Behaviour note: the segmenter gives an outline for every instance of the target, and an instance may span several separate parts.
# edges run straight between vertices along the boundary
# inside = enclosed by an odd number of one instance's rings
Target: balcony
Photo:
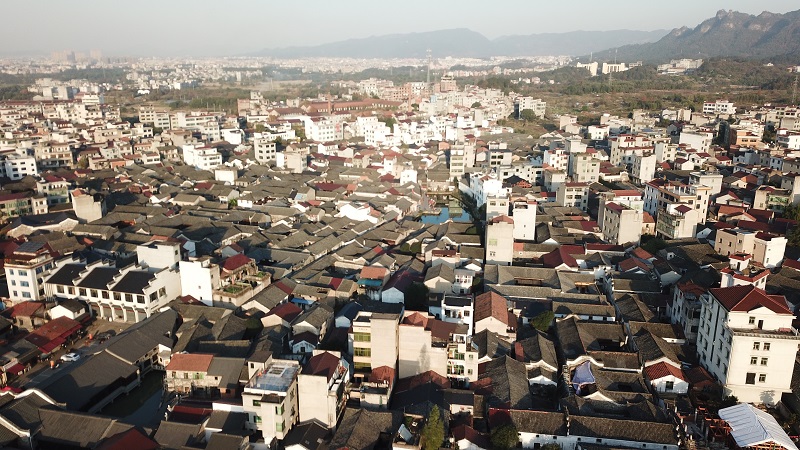
[[[247,294],[253,288],[249,283],[235,282],[220,289],[214,292],[221,297],[230,298],[239,298]]]

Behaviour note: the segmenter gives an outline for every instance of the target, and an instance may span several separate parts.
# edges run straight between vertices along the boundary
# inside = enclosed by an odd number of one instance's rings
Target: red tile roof
[[[327,352],[323,352],[311,357],[303,369],[301,374],[320,376],[324,376],[329,380],[334,376],[339,365],[340,359],[331,353]]]
[[[242,254],[238,254],[231,257],[227,258],[224,262],[222,266],[223,270],[230,272],[234,271],[245,266],[249,264],[254,260]]]
[[[565,263],[569,267],[575,268],[579,267],[577,261],[570,253],[567,247],[572,247],[563,245],[542,256],[542,261],[545,267],[552,268],[556,268]],[[583,253],[583,251],[579,251],[578,253]]]
[[[302,309],[290,302],[288,302],[279,305],[271,309],[267,315],[267,316],[274,315],[281,317],[284,321],[290,322],[302,313]]]
[[[387,269],[383,267],[377,266],[366,266],[362,268],[360,275],[360,279],[364,279],[383,280],[388,273]]]
[[[478,321],[493,317],[508,325],[509,323],[509,319],[507,301],[504,297],[494,292],[488,292],[480,295],[475,298],[475,308],[474,317],[476,324]]]
[[[778,314],[792,314],[791,310],[787,307],[785,297],[781,295],[768,295],[762,290],[757,288],[752,285],[745,285],[722,288],[715,288],[708,291],[729,311],[747,312],[760,307],[765,307]]]
[[[651,381],[654,381],[667,376],[673,376],[686,382],[686,378],[681,369],[665,362],[659,362],[659,363],[648,366],[644,368],[645,373]]]
[[[393,368],[386,366],[379,366],[381,367],[374,368],[371,373],[369,379],[370,382],[380,382],[382,381],[387,382],[391,385],[393,385],[395,380],[395,371]]]
[[[166,368],[167,371],[180,371],[203,372],[207,372],[215,355],[209,354],[176,353],[172,356],[169,363]]]

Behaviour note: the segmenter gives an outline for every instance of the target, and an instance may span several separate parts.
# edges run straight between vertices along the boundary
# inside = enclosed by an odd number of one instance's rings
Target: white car
[[[80,359],[80,355],[76,353],[68,353],[62,356],[61,357],[61,361],[68,362],[76,361]]]

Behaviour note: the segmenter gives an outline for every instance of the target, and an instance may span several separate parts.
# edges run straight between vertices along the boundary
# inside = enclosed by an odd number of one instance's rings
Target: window
[[[495,238],[493,238],[488,240],[488,245],[491,246],[497,246],[497,239]]]
[[[354,356],[362,356],[367,357],[371,356],[371,350],[372,349],[368,348],[355,347],[354,350]]]
[[[21,287],[29,287],[29,282],[27,281],[21,281],[20,284]]]
[[[759,374],[758,382],[762,383],[766,382],[766,374]]]
[[[753,346],[753,350],[760,350],[760,343],[758,342],[754,342]]]
[[[770,349],[771,343],[767,342],[765,342],[763,346],[763,350],[765,351],[769,351]]]
[[[23,298],[31,298],[31,294],[28,292],[23,292],[22,295]]]
[[[674,386],[674,382],[672,381],[667,381],[665,384],[665,390],[669,391],[673,390]]]
[[[137,295],[136,298],[138,303],[143,304],[145,303],[145,299],[144,295]]]
[[[261,402],[258,400],[254,400],[256,399],[252,400],[252,406],[257,407],[261,406]]]
[[[90,296],[94,298],[97,298],[98,296],[98,291],[94,289],[90,290]]]
[[[746,375],[746,379],[745,384],[751,384],[749,385],[755,384],[755,373],[747,373]]]
[[[84,288],[79,288],[79,295],[85,297],[87,294],[87,290]]]
[[[107,291],[101,291],[101,297],[104,299],[109,299],[109,292]]]
[[[761,364],[762,366],[766,366],[768,363],[768,358],[761,358]]]
[[[63,294],[64,292],[64,286],[60,285],[57,285],[56,287],[56,291]]]
[[[751,357],[750,362],[751,365],[756,365],[758,362],[758,357]]]
[[[113,295],[114,300],[120,301],[121,299],[121,294],[117,292],[114,292]]]
[[[125,294],[125,301],[127,302],[131,302],[133,301],[133,297],[132,294]]]
[[[755,317],[751,316],[749,318],[749,324],[755,324]]]
[[[18,275],[25,276],[27,275],[27,271],[25,270],[19,270],[18,273]]]
[[[353,340],[356,342],[370,342],[371,340],[371,335],[368,333],[363,333],[355,332],[353,336]]]
[[[256,415],[254,415],[254,423],[261,423],[262,420],[260,416]]]

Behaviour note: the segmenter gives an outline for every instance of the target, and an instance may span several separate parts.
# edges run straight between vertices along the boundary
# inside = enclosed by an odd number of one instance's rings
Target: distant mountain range
[[[676,58],[696,58],[731,57],[761,60],[775,58],[794,59],[795,64],[800,56],[800,10],[783,14],[764,12],[757,16],[738,12],[721,10],[712,18],[706,20],[692,29],[685,27],[675,29],[656,42],[634,45],[628,45],[593,54],[595,59],[608,60],[615,58],[620,61],[664,61]]]
[[[655,42],[666,34],[668,30],[643,31],[623,30],[601,31],[575,31],[571,32],[505,36],[492,40],[475,31],[464,28],[426,32],[395,34],[348,40],[313,46],[290,47],[267,49],[257,52],[255,56],[288,57],[327,57],[378,58],[424,58],[428,48],[434,57],[474,57],[479,58],[495,56],[581,55],[623,45]]]

